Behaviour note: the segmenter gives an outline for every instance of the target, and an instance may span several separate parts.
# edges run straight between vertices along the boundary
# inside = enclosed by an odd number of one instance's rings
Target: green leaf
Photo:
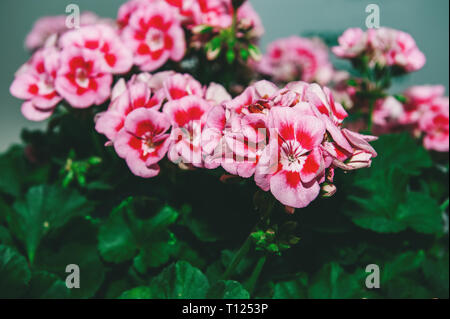
[[[152,292],[150,287],[140,286],[142,287],[137,287],[127,291],[123,292],[119,297],[119,299],[151,299],[152,297]]]
[[[221,280],[212,285],[207,294],[207,298],[212,299],[250,299],[250,294],[239,282],[231,280],[227,280],[225,281]]]
[[[429,234],[435,233],[439,233],[443,231],[443,223],[439,204],[427,194],[416,192],[408,192],[405,202],[401,204],[397,212],[396,217],[401,223],[408,226],[418,232]]]
[[[13,245],[13,240],[7,228],[4,227],[0,225],[0,245],[10,246]]]
[[[209,288],[209,282],[205,275],[198,269],[192,266],[188,263],[184,261],[180,261],[167,267],[157,276],[152,280],[150,285],[154,299],[202,299],[206,297],[206,293]]]
[[[227,61],[229,64],[233,64],[234,60],[235,62],[236,54],[233,47],[231,48],[229,48],[226,53],[226,57]]]
[[[69,274],[65,272],[67,265],[74,264],[79,266],[80,272],[80,288],[74,288],[70,289],[70,298],[88,298],[93,297],[100,287],[103,282],[105,275],[105,269],[100,259],[94,242],[88,243],[66,243],[56,250],[47,250],[37,255],[36,262],[36,269],[43,270],[56,274],[61,280],[65,280]],[[85,229],[78,229],[81,231],[85,231]]]
[[[379,155],[373,161],[373,167],[379,167],[383,169],[394,166],[402,169],[406,174],[417,175],[425,168],[432,167],[433,163],[428,152],[411,137],[409,133],[402,133],[400,134],[393,134],[383,135],[376,141],[372,143],[373,146],[377,151]]]
[[[22,191],[29,185],[34,185],[44,183],[48,177],[50,165],[41,166],[33,165],[26,159],[24,148],[19,146],[13,146],[5,153],[0,156],[0,193],[4,193],[15,197],[19,197]]]
[[[28,258],[32,264],[36,251],[42,238],[48,233],[63,226],[74,217],[88,214],[93,209],[85,197],[81,196],[77,191],[64,189],[54,186],[48,186],[42,185],[31,188],[26,195],[25,199],[17,200],[14,204],[14,210],[16,211],[8,216],[8,223],[13,234],[23,242],[26,248]]]
[[[135,200],[129,198],[120,204],[113,212],[105,224],[100,227],[98,238],[98,247],[101,255],[107,261],[117,263],[123,262],[134,258],[134,266],[142,273],[146,272],[147,267],[158,267],[168,262],[170,257],[176,250],[175,244],[176,240],[174,236],[168,229],[178,218],[178,212],[168,206],[163,206],[153,217],[146,219],[140,219],[135,212]]]
[[[15,196],[19,196],[21,189],[21,179],[17,177],[21,174],[17,164],[16,160],[18,156],[17,148],[13,148],[7,153],[0,156],[0,192],[10,195]]]
[[[201,217],[203,216],[197,216],[188,205],[183,206],[180,220],[180,224],[186,226],[196,237],[198,239],[205,242],[214,242],[220,239],[217,234],[212,231],[211,230],[206,220]]]
[[[131,230],[127,225],[127,221],[125,219],[125,215],[124,211],[126,211],[132,200],[128,199],[120,204],[111,214],[106,223],[100,228],[98,238],[99,243],[98,247],[101,255],[106,261],[118,263],[131,259],[137,252],[138,248]]]
[[[6,220],[9,215],[11,214],[12,209],[10,206],[12,205],[8,205],[0,196],[0,220],[2,221]]]
[[[122,275],[119,279],[116,274],[114,277],[115,278],[108,281],[105,286],[105,291],[102,297],[106,299],[115,299],[120,297],[124,292],[129,290],[136,286],[136,282],[130,277],[132,276]]]
[[[393,260],[387,263],[380,269],[381,275],[381,285],[387,284],[393,279],[399,277],[404,274],[418,269],[422,264],[425,258],[425,255],[423,251],[417,252],[406,252],[398,256]]]
[[[279,282],[275,284],[274,289],[273,299],[303,299],[307,298],[307,294],[308,280],[307,274],[302,273],[297,275],[295,279],[288,281]]]
[[[380,264],[380,271],[381,275],[380,282],[380,289],[387,298],[413,298],[428,299],[433,297],[430,293],[427,288],[423,286],[421,282],[422,280],[421,268],[425,260],[425,253],[421,251],[416,252],[412,251],[408,251],[397,256],[392,260],[385,263],[384,265]]]
[[[204,257],[200,255],[198,251],[194,249],[189,245],[186,242],[178,241],[177,240],[176,255],[177,260],[183,260],[188,262],[195,267],[202,268],[206,266],[207,262]]]
[[[175,252],[175,247],[170,243],[170,239],[162,240],[160,241],[150,242],[145,248],[141,249],[139,255],[135,257],[134,261],[134,265],[139,272],[143,273],[147,272],[147,267],[157,267],[168,262],[171,256]]]
[[[241,48],[240,51],[240,55],[243,61],[246,62],[247,62],[247,61],[249,57],[249,53],[247,49],[243,48]]]
[[[70,290],[66,286],[65,282],[60,279],[56,275],[43,271],[36,271],[33,275],[29,285],[30,287],[27,293],[27,298],[38,299],[64,299],[68,298],[70,294]]]
[[[308,297],[315,299],[334,299],[357,298],[363,297],[362,290],[365,287],[364,282],[363,272],[352,274],[347,274],[337,263],[331,262],[333,263],[326,264],[314,277],[311,283],[309,284]]]
[[[426,279],[430,286],[434,288],[433,290],[435,293],[434,298],[449,298],[449,256],[448,252],[437,259],[427,256],[422,265],[423,271]]]
[[[0,245],[0,298],[18,298],[25,292],[27,285],[31,278],[31,274],[26,259],[11,247]]]
[[[351,198],[352,203],[347,205],[346,213],[351,216],[353,222],[358,226],[378,232],[395,233],[402,231],[409,227],[419,232],[432,233],[440,231],[440,215],[436,213],[436,206],[433,199],[429,198],[428,195],[410,192],[410,183],[411,177],[420,174],[421,170],[432,165],[431,158],[425,149],[417,144],[408,134],[383,135],[373,145],[379,155],[373,160],[371,168],[360,170],[353,175]]]

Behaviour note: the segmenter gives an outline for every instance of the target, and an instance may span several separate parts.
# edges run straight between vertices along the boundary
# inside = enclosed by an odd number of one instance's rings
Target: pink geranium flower
[[[175,9],[164,2],[152,2],[150,4],[132,12],[127,26],[123,29],[122,36],[126,44],[134,53],[134,61],[143,71],[152,71],[157,69],[169,60],[179,61],[183,58],[186,47],[184,33],[179,20]]]
[[[207,122],[207,127],[202,136],[204,147],[205,161],[207,165],[214,166],[222,165],[225,170],[231,174],[238,175],[242,177],[247,178],[253,175],[262,150],[265,146],[267,134],[266,123],[266,117],[270,108],[268,98],[275,94],[277,87],[273,84],[267,81],[260,81],[249,87],[240,95],[233,100],[227,101],[220,106],[215,107],[210,111]]]
[[[300,208],[305,207],[319,195],[320,190],[319,181],[325,168],[322,151],[320,147],[325,135],[325,126],[321,120],[315,117],[306,114],[300,109],[296,107],[276,107],[270,110],[268,121],[270,129],[270,142],[264,151],[255,173],[255,181],[262,189],[269,190],[283,204],[291,207]]]
[[[57,75],[55,85],[58,92],[62,97],[66,99],[71,106],[75,108],[86,108],[95,105],[99,105],[103,103],[110,97],[112,80],[112,74],[104,72],[103,65],[103,61],[95,51],[73,47],[68,47],[61,52],[61,65]]]
[[[133,62],[132,52],[123,44],[118,34],[112,27],[102,24],[98,24],[96,25],[88,26],[65,33],[60,40],[60,44],[62,48],[71,47],[76,47],[91,50],[97,53],[101,59],[104,71],[115,74],[126,73],[131,69]]]
[[[348,28],[338,39],[339,46],[332,47],[332,52],[337,56],[341,58],[353,58],[359,55],[366,49],[367,43],[367,35],[362,29],[358,28]]]
[[[119,131],[123,128],[127,115],[133,111],[140,108],[153,109],[159,109],[164,98],[164,93],[161,89],[157,90],[150,87],[151,80],[152,76],[148,74],[141,74],[132,77],[132,78],[126,85],[123,79],[117,83],[113,90],[112,97],[112,101],[107,111],[99,115],[96,122],[96,130],[100,133],[104,134],[110,141],[114,141]]]
[[[398,101],[395,97],[390,96],[385,99],[377,101],[375,107],[373,114],[373,122],[376,126],[376,131],[382,133],[386,133],[394,130],[398,126],[400,122],[406,118],[404,107],[402,103]]]
[[[425,135],[423,141],[424,147],[429,150],[434,150],[440,152],[449,152],[449,97],[440,97],[435,99],[434,99],[429,108],[419,120],[419,129],[424,132]]]
[[[180,18],[183,22],[183,24],[190,25],[196,24],[201,20],[200,16],[201,12],[200,8],[200,4],[198,0],[165,0],[168,4],[176,8],[180,16]]]
[[[170,121],[166,115],[155,110],[143,108],[139,108],[130,113],[127,117],[124,126],[118,134],[114,144],[115,149],[118,155],[126,160],[127,164],[132,172],[137,176],[148,178],[156,176],[160,170],[158,163],[166,154],[170,143],[170,134],[167,133],[170,127]]]
[[[163,84],[164,88],[165,94],[168,100],[175,100],[180,99],[186,96],[193,95],[204,97],[204,90],[201,84],[190,75],[188,74],[174,74],[166,79]]]
[[[219,28],[226,28],[231,27],[233,11],[231,0],[196,0],[199,11],[196,22],[197,25],[207,25]],[[237,12],[238,26],[241,28],[250,30],[250,36],[258,38],[264,34],[264,29],[260,17],[253,8],[251,4],[247,1],[239,7]],[[195,3],[191,6],[194,7]]]
[[[327,131],[339,147],[349,152],[353,151],[351,147],[341,130],[341,127],[344,120],[348,115],[342,105],[334,101],[334,98],[331,91],[326,87],[322,89],[318,84],[312,84],[307,89],[305,95],[307,102],[314,106],[312,109],[316,116],[320,117],[324,123]]]
[[[59,51],[53,47],[49,47],[37,51],[27,63],[18,71],[10,89],[11,94],[16,97],[25,100],[22,106],[22,113],[28,119],[34,121],[41,121],[46,119],[51,116],[56,106],[62,99],[55,88],[55,81],[59,64]]]
[[[62,34],[68,30],[66,24],[67,16],[63,15],[53,16],[44,17],[38,20],[34,25],[31,31],[27,36],[25,42],[25,46],[30,50],[34,50],[44,46],[44,45],[50,37],[54,35],[58,36]],[[91,25],[100,21],[99,17],[93,13],[89,12],[83,12],[80,17],[80,25],[83,26],[87,25]]]
[[[383,49],[387,51],[385,55],[386,59],[388,65],[394,65],[403,68],[408,72],[416,71],[422,68],[425,64],[426,60],[425,56],[417,47],[415,41],[412,36],[404,32],[390,29],[385,32],[387,33],[391,32],[395,34],[393,34],[392,38],[387,38],[393,42],[385,41],[389,44]],[[383,32],[383,30],[378,30],[379,33]]]
[[[238,20],[241,27],[251,29],[250,34],[252,37],[259,38],[264,35],[265,31],[262,21],[260,17],[251,4],[250,1],[246,1],[238,10],[237,15]]]
[[[197,167],[202,167],[204,163],[202,157],[202,133],[211,104],[202,98],[194,95],[184,97],[180,99],[171,101],[165,104],[162,111],[169,116],[173,128],[171,134],[171,139],[172,143],[170,147],[168,157],[172,162],[177,163],[191,164]]]
[[[117,22],[118,26],[122,29],[129,25],[131,15],[135,12],[139,10],[141,10],[151,3],[155,1],[153,0],[129,0],[120,6],[119,11],[118,9]]]
[[[424,85],[422,86],[413,86],[405,91],[406,102],[402,104],[393,97],[389,97],[383,100],[378,101],[373,115],[376,132],[380,134],[398,131],[410,131],[414,137],[418,138],[423,137],[423,144],[426,149],[442,152],[449,152],[449,101],[448,97],[444,97],[445,88],[440,85]]]
[[[344,150],[339,151],[339,148],[336,148],[337,154],[335,155],[331,152],[328,154],[333,156],[333,166],[338,167],[344,170],[353,170],[368,167],[370,167],[372,162],[372,158],[376,157],[377,153],[373,147],[368,143],[377,139],[377,137],[368,135],[363,135],[346,129],[341,130],[351,145],[353,149],[350,153]]]
[[[413,124],[417,123],[424,112],[426,112],[431,104],[434,100],[443,96],[445,92],[445,87],[441,85],[422,85],[420,86],[413,86],[408,89],[404,92],[404,96],[406,97],[407,101],[403,106],[404,110],[404,114],[399,120],[400,124],[406,125]]]
[[[298,80],[309,82],[315,81],[321,84],[325,84],[329,82],[333,73],[333,69],[328,56],[327,47],[318,39],[309,39],[296,36],[277,40],[269,45],[267,54],[263,58],[258,66],[258,70],[262,73],[271,76],[275,81],[286,82]]]
[[[357,28],[346,30],[339,39],[339,46],[333,47],[332,52],[341,58],[354,59],[358,59],[365,55],[369,60],[369,66],[374,68],[375,64],[382,66],[394,66],[406,72],[411,72],[419,70],[424,66],[426,59],[424,55],[418,48],[415,41],[412,36],[404,32],[397,30],[383,27],[378,29],[370,29],[365,32]]]

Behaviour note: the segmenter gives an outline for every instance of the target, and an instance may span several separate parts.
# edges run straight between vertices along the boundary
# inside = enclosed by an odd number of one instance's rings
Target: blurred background
[[[415,39],[418,46],[427,56],[427,63],[423,69],[414,73],[394,86],[394,90],[399,91],[413,84],[442,84],[446,86],[448,96],[449,74],[449,0],[385,0],[379,1],[343,0],[250,0],[253,5],[262,18],[266,31],[261,43],[263,51],[268,43],[278,38],[295,34],[299,35],[319,33],[341,34],[347,27],[361,27],[365,30],[366,6],[373,2],[380,6],[381,25],[396,28],[410,33]],[[46,123],[32,123],[23,118],[20,112],[21,102],[9,95],[9,87],[16,71],[30,57],[24,48],[24,39],[35,21],[42,16],[65,14],[65,7],[71,3],[79,5],[82,11],[93,11],[98,15],[112,18],[116,16],[118,8],[126,0],[0,0],[0,37],[3,41],[0,63],[0,152],[5,150],[13,143],[19,141],[20,132],[23,127],[33,128],[44,127]]]

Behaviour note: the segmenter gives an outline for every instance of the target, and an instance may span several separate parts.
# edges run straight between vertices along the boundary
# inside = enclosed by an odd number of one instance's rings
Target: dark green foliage
[[[371,168],[348,174],[337,174],[338,193],[330,199],[318,200],[293,215],[286,214],[282,206],[276,203],[270,219],[270,227],[260,223],[257,229],[253,228],[259,219],[268,198],[259,195],[252,200],[257,188],[250,180],[224,184],[219,181],[220,171],[181,171],[171,163],[163,162],[161,176],[148,180],[134,177],[120,159],[110,152],[91,153],[104,159],[85,172],[85,184],[70,183],[64,188],[64,176],[59,173],[69,157],[80,163],[92,157],[76,149],[59,150],[54,154],[40,154],[41,158],[56,157],[52,162],[40,160],[31,165],[22,147],[14,147],[0,158],[2,177],[11,179],[11,184],[2,179],[0,183],[0,297],[57,298],[215,298],[237,299],[258,298],[448,298],[448,235],[444,228],[443,217],[448,190],[448,172],[436,165],[427,152],[406,134],[382,136],[374,145],[379,154]],[[249,233],[253,237],[249,252],[236,268],[230,278],[223,280],[223,274]],[[252,295],[244,288],[263,251],[269,256]],[[365,267],[370,264],[379,264],[381,277],[380,289],[367,289]],[[65,284],[68,264],[77,264],[80,268],[80,289],[68,289]],[[60,136],[50,133],[47,144]]]

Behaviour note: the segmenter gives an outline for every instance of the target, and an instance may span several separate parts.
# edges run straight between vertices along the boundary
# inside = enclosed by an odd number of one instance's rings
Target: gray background
[[[261,44],[263,48],[271,41],[277,38],[310,31],[339,33],[349,27],[358,27],[365,28],[365,7],[370,3],[379,4],[381,13],[381,25],[400,29],[411,33],[416,40],[419,47],[427,56],[427,64],[423,69],[398,83],[394,88],[400,90],[412,84],[445,84],[448,93],[449,75],[449,0],[382,0],[377,1],[349,0],[251,0],[252,4],[262,17],[266,32]],[[5,150],[11,143],[19,141],[19,135],[22,127],[44,127],[43,123],[33,123],[24,119],[20,112],[20,101],[10,96],[9,87],[15,71],[29,57],[23,46],[25,37],[35,20],[44,15],[64,14],[66,6],[70,3],[78,4],[82,10],[89,10],[106,17],[115,17],[119,6],[125,0],[0,0],[0,39],[2,40],[0,66],[0,151]]]

